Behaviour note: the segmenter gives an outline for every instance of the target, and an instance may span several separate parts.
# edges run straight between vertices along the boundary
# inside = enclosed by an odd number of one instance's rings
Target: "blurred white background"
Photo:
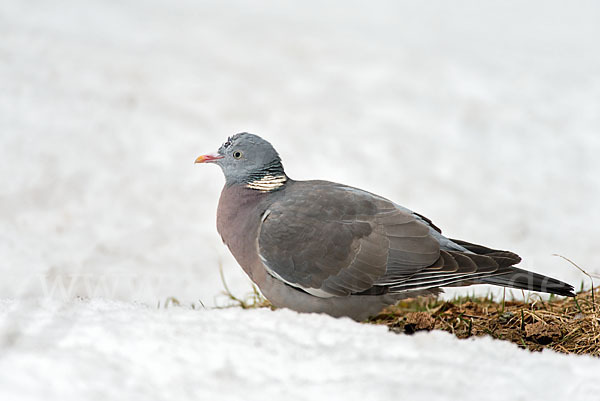
[[[0,298],[33,296],[102,297],[155,303],[173,295],[184,303],[200,300],[208,306],[222,290],[217,266],[222,265],[232,290],[241,295],[251,290],[249,282],[219,239],[215,226],[215,211],[223,179],[218,167],[193,165],[196,156],[216,149],[231,134],[247,130],[269,139],[282,156],[287,173],[295,179],[321,178],[345,183],[383,195],[432,219],[449,236],[517,252],[525,259],[521,266],[565,280],[578,287],[585,276],[552,253],[568,256],[590,272],[600,273],[600,158],[600,7],[598,2],[396,2],[202,2],[194,0],[160,1],[22,1],[2,1],[0,12]]]

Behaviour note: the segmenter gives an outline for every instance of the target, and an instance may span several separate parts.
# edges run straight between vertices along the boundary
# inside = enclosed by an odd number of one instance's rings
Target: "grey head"
[[[216,153],[202,155],[196,159],[195,163],[213,163],[220,166],[225,176],[226,185],[243,184],[250,188],[264,192],[274,190],[282,186],[288,179],[284,171],[279,155],[270,143],[257,135],[245,132],[232,135],[221,146]]]

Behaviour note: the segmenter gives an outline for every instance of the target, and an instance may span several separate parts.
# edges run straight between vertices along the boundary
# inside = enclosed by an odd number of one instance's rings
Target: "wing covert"
[[[289,284],[321,297],[349,295],[367,290],[381,279],[392,273],[395,279],[409,277],[435,262],[439,257],[439,242],[429,234],[429,228],[410,214],[395,207],[393,203],[367,192],[331,183],[324,183],[316,188],[313,181],[310,188],[299,185],[269,206],[259,231],[258,250],[264,265],[271,274]]]

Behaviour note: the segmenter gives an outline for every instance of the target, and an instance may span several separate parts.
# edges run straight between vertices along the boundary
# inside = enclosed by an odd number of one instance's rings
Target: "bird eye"
[[[240,151],[234,151],[233,153],[233,157],[236,159],[240,159],[242,156],[242,152]]]

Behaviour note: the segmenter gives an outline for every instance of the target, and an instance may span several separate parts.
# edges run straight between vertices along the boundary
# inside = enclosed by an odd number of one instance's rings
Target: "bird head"
[[[256,135],[243,132],[245,133],[239,133],[231,137],[214,153],[199,156],[194,163],[213,163],[220,166],[225,176],[227,184],[244,183],[250,183],[263,180],[267,177],[276,177],[281,176],[285,177],[285,173],[279,155],[269,142]]]

